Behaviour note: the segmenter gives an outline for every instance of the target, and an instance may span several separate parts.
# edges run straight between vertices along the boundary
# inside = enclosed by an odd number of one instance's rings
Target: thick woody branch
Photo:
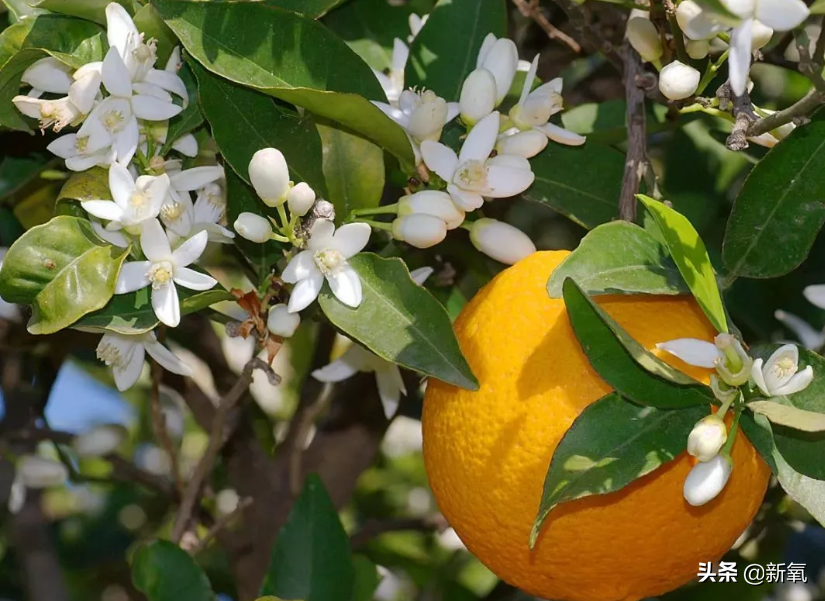
[[[726,141],[727,148],[734,151],[738,151],[746,149],[748,145],[747,137],[754,135],[750,133],[751,127],[757,119],[748,92],[746,91],[740,96],[734,96],[732,99],[734,122],[731,132]]]
[[[626,157],[621,191],[619,201],[619,218],[632,222],[636,221],[637,195],[641,181],[647,169],[646,124],[645,94],[640,85],[643,79],[644,69],[639,55],[626,41],[622,50],[623,66],[623,80],[626,95],[628,136]]]

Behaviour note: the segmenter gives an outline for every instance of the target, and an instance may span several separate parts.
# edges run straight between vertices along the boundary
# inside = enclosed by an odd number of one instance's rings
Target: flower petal
[[[795,334],[805,347],[811,350],[817,350],[825,344],[825,334],[820,330],[815,329],[806,321],[795,315],[782,310],[777,310],[774,314],[775,318],[782,323]]]
[[[149,286],[151,283],[147,275],[152,263],[148,261],[137,261],[123,264],[119,273],[115,288],[115,294],[124,294],[136,291]]]
[[[152,290],[151,295],[151,301],[154,312],[160,322],[170,327],[177,327],[180,322],[180,304],[176,286],[172,281],[166,285]]]
[[[361,281],[357,272],[350,265],[345,265],[337,273],[327,276],[327,280],[333,293],[339,301],[346,305],[354,308],[360,305],[363,298]]]
[[[127,248],[130,244],[129,240],[124,235],[118,231],[114,231],[108,230],[102,226],[99,222],[92,220],[91,223],[93,229],[98,236],[103,240],[115,246],[122,248]]]
[[[326,219],[318,219],[313,225],[310,231],[310,239],[308,245],[311,250],[323,250],[331,247],[335,228],[333,221]]]
[[[314,272],[319,271],[314,262],[312,251],[306,250],[300,252],[294,257],[290,261],[282,273],[281,278],[287,283],[295,284],[304,279],[308,278]]]
[[[154,263],[171,260],[172,253],[166,233],[160,223],[157,219],[149,219],[143,223],[140,240],[142,249],[144,254],[149,261]]]
[[[220,166],[204,166],[187,169],[171,176],[172,187],[181,191],[193,191],[203,187],[210,183],[220,180],[224,177],[224,169]]]
[[[330,383],[341,382],[353,376],[361,370],[362,366],[360,361],[357,361],[357,354],[351,352],[355,347],[355,345],[345,352],[343,356],[329,364],[313,371],[311,375],[315,379],[321,382]]]
[[[457,102],[447,102],[447,115],[445,119],[445,124],[450,122],[458,116],[460,112],[460,104]]]
[[[797,346],[793,344],[785,344],[774,351],[765,363],[763,371],[764,380],[768,391],[772,394],[777,395],[776,390],[786,385],[791,379],[798,369],[799,355]],[[784,366],[784,363],[791,363],[793,367],[789,369]],[[782,362],[782,367],[778,364]]]
[[[208,233],[205,231],[201,231],[179,246],[172,254],[172,259],[176,269],[184,268],[198,260],[203,253],[208,242]]]
[[[406,127],[409,121],[407,116],[400,109],[379,101],[372,101],[372,103],[391,119],[403,127]],[[382,74],[382,76],[387,77]]]
[[[318,270],[310,273],[308,277],[301,279],[295,286],[292,291],[289,302],[288,309],[290,313],[299,312],[311,304],[317,297],[321,290],[324,280],[324,275]]]
[[[115,138],[115,148],[118,163],[122,165],[128,165],[136,153],[139,141],[139,126],[136,118],[133,114],[124,128]]]
[[[778,31],[789,31],[802,24],[809,15],[810,11],[806,4],[800,0],[759,0],[756,4],[756,12],[755,17],[764,24]]]
[[[541,126],[535,126],[534,129],[542,132],[550,139],[560,144],[571,146],[579,146],[584,144],[587,138],[551,123],[547,123]]]
[[[426,266],[424,267],[418,268],[410,272],[410,277],[415,283],[419,285],[423,285],[426,280],[431,276],[434,271],[433,267]]]
[[[813,367],[807,366],[803,371],[796,374],[784,385],[778,388],[773,391],[775,396],[783,395],[787,396],[801,391],[809,386],[814,377]]]
[[[132,387],[137,381],[141,374],[145,357],[145,352],[144,347],[140,345],[136,345],[135,349],[130,355],[124,366],[113,366],[113,375],[117,389],[122,393]]]
[[[500,123],[500,115],[496,110],[476,124],[471,130],[463,144],[458,157],[458,162],[463,163],[470,160],[476,160],[483,161],[487,159],[494,148],[498,134]]]
[[[539,56],[537,53],[530,65],[530,67],[525,77],[523,88],[518,103],[518,104],[523,106],[531,90],[537,71]]]
[[[492,198],[505,198],[517,195],[524,191],[531,186],[535,178],[533,172],[529,170],[494,164],[489,166],[487,175],[489,191],[483,195]]]
[[[130,36],[135,37],[139,35],[138,31],[132,19],[124,7],[114,1],[107,5],[105,10],[106,20],[107,37],[110,47],[115,47],[123,58],[126,56],[126,47]]]
[[[152,339],[144,343],[146,351],[156,362],[169,372],[188,377],[193,375],[191,368],[182,361],[171,351],[154,339],[154,333]]]
[[[123,215],[123,210],[114,202],[106,200],[92,200],[90,201],[82,201],[81,205],[84,210],[95,217],[108,221],[119,221]]]
[[[387,362],[387,365],[375,371],[376,380],[379,396],[381,400],[385,415],[389,419],[393,417],[397,411],[400,400],[401,394],[406,394],[404,383],[399,369],[397,365]]]
[[[452,181],[454,175],[458,164],[458,158],[454,151],[448,147],[438,142],[426,140],[422,142],[420,149],[422,157],[427,167],[438,175],[445,181]]]
[[[99,92],[102,80],[100,71],[92,71],[87,75],[79,79],[72,84],[68,91],[68,96],[71,102],[84,114],[90,113],[94,105],[94,102]]]
[[[752,49],[752,19],[746,19],[737,27],[732,30],[730,39],[729,70],[729,76],[731,89],[736,96],[741,96],[746,90],[749,69],[751,61]]]
[[[47,146],[47,150],[59,157],[65,159],[76,156],[78,153],[76,144],[77,138],[77,134],[66,134],[56,139]]]
[[[371,233],[371,227],[364,223],[351,223],[341,227],[334,232],[332,239],[332,247],[342,253],[345,258],[350,258],[362,250],[368,243]]]
[[[448,184],[447,190],[456,206],[465,212],[469,212],[478,209],[484,204],[484,200],[482,196],[475,192],[466,191],[453,184]]]
[[[185,156],[192,158],[196,157],[198,153],[198,144],[197,140],[193,134],[187,134],[182,136],[173,142],[172,148]]]
[[[116,47],[111,47],[105,56],[102,67],[102,80],[103,84],[110,95],[130,99],[132,95],[131,78],[130,73]]]
[[[804,288],[803,295],[809,302],[821,309],[825,309],[825,285],[812,285]]]
[[[183,81],[176,73],[155,69],[151,69],[144,78],[144,82],[152,84],[162,89],[175,94],[183,99],[185,105],[188,101],[188,93],[185,85]]]
[[[150,95],[139,94],[132,97],[132,108],[135,115],[139,118],[151,121],[161,121],[169,119],[179,114],[183,109],[182,107],[173,103],[164,101],[160,99]]]
[[[665,351],[677,357],[689,365],[706,368],[711,368],[715,367],[715,360],[722,357],[721,353],[714,343],[702,340],[689,338],[683,338],[655,344],[657,348]]]
[[[217,280],[207,275],[186,267],[179,267],[175,270],[174,279],[175,283],[191,290],[202,291],[208,290],[217,285]]]
[[[751,377],[754,381],[754,382],[760,390],[766,397],[770,397],[771,394],[767,387],[763,373],[763,360],[759,358],[754,361],[751,371]]]

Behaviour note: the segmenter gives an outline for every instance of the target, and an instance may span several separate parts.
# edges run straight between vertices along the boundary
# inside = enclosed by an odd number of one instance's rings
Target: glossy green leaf
[[[825,111],[818,111],[807,126],[797,128],[784,140],[773,148],[752,170],[737,197],[727,225],[722,256],[731,278],[738,276],[762,278],[776,277],[792,271],[803,262],[825,220]]]
[[[278,536],[271,554],[269,567],[261,591],[261,595],[273,595],[282,599],[298,599],[306,601],[352,601],[354,575],[351,560],[348,536],[340,522],[337,512],[319,477],[312,473],[307,479],[302,492],[292,509],[288,519]]]
[[[635,480],[655,470],[684,452],[688,435],[698,420],[707,415],[708,408],[700,406],[678,410],[666,410],[635,405],[614,392],[591,404],[579,415],[567,431],[554,452],[545,481],[540,508],[531,532],[530,547],[534,545],[548,516],[552,519],[551,511],[558,504],[587,496],[612,493],[623,488]]]
[[[101,309],[82,318],[74,326],[100,330],[108,330],[127,335],[146,333],[157,327],[159,322],[151,305],[150,288],[147,287],[132,293],[112,296],[111,300]],[[187,315],[201,310],[223,301],[230,301],[236,299],[228,291],[219,288],[198,292],[179,286],[177,289],[180,301],[181,315]]]
[[[681,274],[700,306],[714,327],[720,332],[728,332],[727,320],[715,274],[703,242],[687,218],[661,202],[643,195],[637,195],[657,224],[672,257],[678,267]]]
[[[664,408],[678,408],[696,405],[708,406],[714,400],[711,391],[683,373],[659,359],[631,337],[625,330],[579,288],[572,279],[566,279],[563,288],[564,299],[571,325],[590,363],[603,379],[624,396],[640,404]]]
[[[0,272],[0,295],[9,302],[31,304],[33,313],[27,329],[33,334],[49,334],[71,325],[83,316],[104,306],[112,296],[120,267],[129,251],[108,245],[95,235],[88,221],[60,215],[44,225],[33,228],[18,239],[8,252]]]
[[[86,171],[72,173],[72,174],[63,186],[58,197],[58,202],[65,200],[75,200],[79,201],[98,200],[110,200],[112,197],[109,189],[108,180],[108,170],[101,167],[95,167]]]
[[[358,308],[353,309],[336,300],[326,284],[319,297],[321,308],[333,324],[349,336],[383,358],[457,386],[473,390],[478,389],[478,383],[461,351],[454,334],[450,320],[444,308],[427,290],[413,282],[403,261],[397,258],[385,259],[370,253],[362,253],[350,259],[350,264],[359,274],[363,290],[363,301]]]
[[[334,204],[336,211],[336,220],[340,222],[354,209],[377,207],[381,200],[385,182],[384,154],[382,149],[365,138],[329,124],[318,123],[317,127],[323,147],[323,159],[322,166],[328,192],[326,199]]]
[[[492,33],[498,37],[506,36],[506,0],[440,0],[410,47],[410,54],[405,72],[405,86],[410,87],[427,87],[448,101],[458,101],[464,80],[476,67],[478,53],[487,34]]]
[[[13,206],[32,185],[36,185],[42,172],[51,166],[58,165],[56,161],[49,157],[36,155],[29,157],[22,158],[11,156],[5,157],[0,164],[0,199],[4,199],[4,204]]]
[[[25,0],[2,0],[2,4],[6,7],[9,17],[9,22],[12,24],[16,24],[22,20],[35,17],[46,12],[44,9],[34,8]]]
[[[193,131],[202,125],[205,117],[201,111],[201,106],[198,101],[198,92],[196,82],[191,65],[197,65],[194,61],[190,63],[185,63],[178,74],[186,85],[189,97],[188,104],[181,113],[170,120],[166,140],[161,150],[161,156],[165,156],[172,148],[173,144],[181,137]]]
[[[588,294],[636,293],[657,294],[681,294],[689,291],[675,264],[668,254],[667,248],[641,227],[625,221],[617,221],[598,226],[585,236],[574,251],[555,269],[548,282],[548,294],[553,298],[561,298],[563,282],[570,276]]]
[[[377,570],[376,564],[363,555],[354,555],[352,559],[354,572],[354,581],[352,601],[372,601],[376,590],[381,582],[381,577]]]
[[[299,13],[312,18],[320,18],[337,6],[345,2],[347,0],[264,0],[265,2],[281,8]]]
[[[595,144],[586,144],[580,147],[563,146],[551,142],[545,150],[530,161],[535,177],[535,182],[522,196],[527,199],[544,204],[575,222],[589,229],[618,218],[618,203],[624,167],[624,156],[612,148]]]
[[[212,601],[216,599],[206,574],[188,553],[169,541],[157,540],[138,549],[134,556],[132,564],[132,577],[135,587],[143,593],[149,601]]]
[[[177,39],[174,34],[165,24],[155,9],[151,4],[146,4],[135,13],[133,20],[139,31],[144,34],[146,40],[154,38],[157,42],[157,61],[154,68],[160,69],[164,68],[171,54],[173,49],[177,44]],[[194,92],[189,94],[194,97]]]
[[[239,177],[248,182],[248,164],[256,151],[269,147],[278,148],[286,158],[293,182],[306,181],[321,197],[326,193],[322,168],[322,147],[320,137],[311,116],[307,115],[300,117],[296,112],[281,107],[270,97],[232,83],[211,73],[193,61],[192,66],[198,81],[198,91],[201,105],[223,156]],[[267,208],[258,200],[261,210]]]
[[[789,465],[777,448],[774,442],[774,435],[771,424],[765,416],[752,414],[745,412],[741,415],[740,424],[743,431],[751,443],[770,467],[788,496],[804,508],[821,524],[825,527],[825,481],[809,477],[797,471]]]
[[[132,4],[127,0],[29,0],[30,4],[35,7],[53,12],[81,18],[87,20],[103,25],[106,25],[105,10],[106,6],[113,1],[116,1],[122,5],[129,11]]]
[[[236,83],[251,87],[344,125],[372,140],[398,157],[406,168],[411,169],[413,161],[412,149],[404,130],[367,100],[385,100],[385,94],[370,68],[343,42],[319,23],[301,15],[261,3],[207,3],[184,0],[157,0],[153,3],[189,53],[209,70]]]
[[[773,400],[754,401],[747,403],[747,407],[755,413],[766,416],[772,423],[807,432],[820,432],[825,431],[825,414],[797,408],[791,404],[787,398],[778,398],[772,397]]]
[[[264,216],[269,216],[268,209],[249,186],[234,171],[226,170],[227,192],[227,220],[230,229],[234,229],[233,224],[240,214],[244,212],[249,212]],[[255,243],[236,235],[235,243],[254,268],[261,282],[269,274],[271,270],[284,256],[284,248],[280,243],[271,240],[263,244]]]

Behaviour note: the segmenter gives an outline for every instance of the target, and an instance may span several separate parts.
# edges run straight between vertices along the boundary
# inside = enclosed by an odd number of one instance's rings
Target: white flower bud
[[[531,254],[536,252],[536,248],[531,239],[520,230],[509,224],[489,218],[483,218],[474,222],[470,234],[470,238],[474,246],[481,252],[502,263],[512,265]]]
[[[644,61],[651,62],[658,60],[662,56],[663,50],[660,35],[655,25],[647,18],[636,17],[630,19],[627,24],[626,36],[631,45],[639,54]]]
[[[420,142],[427,140],[438,141],[446,121],[448,110],[447,102],[429,89],[419,95],[419,99],[413,110],[406,128],[415,141]]]
[[[61,485],[68,479],[68,470],[64,464],[53,460],[33,455],[27,455],[20,458],[16,467],[18,476],[28,488],[44,488]]]
[[[659,88],[663,95],[672,100],[679,100],[687,98],[694,94],[698,87],[701,76],[700,72],[694,68],[678,61],[674,61],[663,68],[660,73],[659,78]]]
[[[234,228],[237,233],[244,238],[253,242],[260,243],[264,243],[271,239],[272,233],[272,226],[269,220],[259,215],[248,212],[240,214],[234,224]]]
[[[761,49],[769,43],[775,31],[754,18],[752,25],[752,50],[755,51]]]
[[[509,91],[515,76],[518,66],[518,51],[514,42],[506,38],[499,38],[492,46],[484,58],[481,67],[489,71],[494,77],[496,85],[496,92],[495,107],[501,103]]]
[[[538,154],[547,146],[549,139],[543,132],[534,130],[527,130],[512,135],[500,136],[495,147],[499,155],[517,155],[527,158],[531,158]]]
[[[72,442],[72,445],[79,456],[84,457],[98,457],[107,455],[115,451],[125,439],[127,435],[127,431],[123,426],[116,424],[106,424],[95,427],[75,437]]]
[[[696,2],[693,0],[682,0],[679,4],[676,11],[676,16],[677,22],[685,36],[692,40],[706,40],[726,29],[724,24],[715,19]]]
[[[268,315],[267,326],[269,330],[272,334],[286,338],[292,337],[299,326],[301,322],[300,315],[296,312],[290,314],[286,304],[277,304],[271,308]]]
[[[702,462],[707,462],[716,457],[727,439],[727,429],[723,419],[714,414],[706,417],[698,422],[688,436],[687,449],[688,453]]]
[[[443,220],[434,216],[422,213],[414,213],[395,219],[392,224],[392,232],[394,237],[415,247],[423,249],[431,247],[443,241],[446,236],[447,228]]]
[[[683,494],[686,501],[693,506],[700,506],[706,504],[719,495],[726,485],[732,470],[732,465],[729,458],[723,455],[717,455],[709,461],[697,463],[689,473],[684,483]]]
[[[402,197],[398,203],[398,217],[415,214],[424,214],[437,217],[444,221],[448,230],[456,229],[464,222],[465,212],[456,207],[448,193],[436,190],[424,190],[413,194]]]
[[[710,48],[708,40],[697,40],[699,41],[690,40],[686,38],[685,45],[688,56],[695,60],[700,60],[705,58],[708,56]]]
[[[267,206],[276,207],[283,204],[286,200],[290,185],[288,166],[283,155],[279,150],[272,148],[266,148],[256,152],[250,161],[248,169],[250,180],[257,194]]]
[[[493,112],[496,102],[496,83],[493,74],[486,69],[480,68],[470,73],[463,85],[459,102],[461,119],[468,125],[473,126],[479,121]]]
[[[289,192],[287,198],[288,208],[293,215],[304,216],[312,207],[316,199],[316,194],[308,184],[301,182],[294,186]]]

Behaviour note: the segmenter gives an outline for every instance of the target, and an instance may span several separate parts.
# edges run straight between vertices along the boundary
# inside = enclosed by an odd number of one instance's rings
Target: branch
[[[734,96],[732,99],[734,122],[731,132],[726,141],[726,146],[729,150],[736,151],[740,151],[746,149],[749,145],[747,139],[751,134],[749,133],[752,126],[757,119],[748,92],[746,91],[740,96]],[[726,88],[729,90],[726,83]]]
[[[807,117],[818,108],[825,103],[825,93],[815,89],[809,92],[806,96],[790,107],[767,116],[754,122],[748,130],[748,136],[754,137],[770,131],[799,119]]]
[[[638,54],[626,41],[622,50],[623,65],[623,83],[625,88],[627,111],[628,144],[622,186],[619,201],[619,219],[635,222],[637,205],[636,196],[647,167],[645,94],[640,86],[644,72],[644,67]]]
[[[352,550],[360,549],[375,538],[385,533],[402,531],[443,532],[450,526],[442,514],[436,514],[418,518],[397,518],[385,520],[375,520],[367,522],[362,528],[350,537],[350,546]]]
[[[166,421],[161,409],[159,389],[163,371],[161,367],[154,359],[150,357],[151,377],[151,415],[154,433],[168,457],[171,465],[174,480],[178,495],[182,496],[184,488],[180,470],[179,458],[166,426]]]
[[[233,522],[249,507],[253,504],[253,498],[247,497],[238,501],[237,507],[232,511],[216,520],[213,525],[196,545],[189,550],[190,555],[196,555],[205,549],[211,540],[215,538],[218,534]]]
[[[580,44],[571,37],[560,30],[549,21],[542,11],[538,0],[512,0],[523,16],[532,19],[546,33],[549,38],[561,41],[577,54],[581,53],[582,49]]]

